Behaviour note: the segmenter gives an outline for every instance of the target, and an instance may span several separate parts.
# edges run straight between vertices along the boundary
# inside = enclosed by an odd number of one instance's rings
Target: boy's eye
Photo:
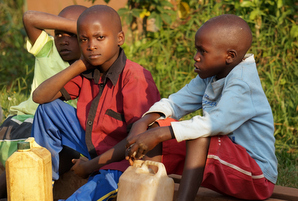
[[[85,38],[80,38],[81,43],[82,42],[86,42],[88,40]]]
[[[202,48],[198,47],[200,48],[196,48],[198,53],[199,52],[202,54],[208,52]]]
[[[98,36],[97,38],[98,40],[102,40],[106,37],[104,36]]]
[[[62,34],[60,33],[56,33],[55,36],[59,38],[63,37],[62,36]]]
[[[78,36],[76,34],[70,33],[56,33],[55,36],[59,38],[62,38],[63,36],[68,37],[72,37],[76,38]]]

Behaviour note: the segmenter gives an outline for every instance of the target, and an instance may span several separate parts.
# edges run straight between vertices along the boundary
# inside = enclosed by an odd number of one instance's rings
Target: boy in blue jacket
[[[253,55],[246,54],[251,46],[252,40],[251,30],[246,22],[238,16],[227,14],[211,18],[197,30],[195,37],[195,46],[197,51],[194,57],[194,72],[199,75],[179,91],[155,103],[143,117],[134,124],[128,138],[127,159],[133,160],[140,158],[162,142],[165,146],[171,138],[179,142],[186,141],[186,156],[177,201],[194,200],[198,189],[201,185],[224,194],[247,200],[263,200],[271,196],[277,177],[277,160],[275,154],[275,144],[273,117],[271,109],[261,85]],[[178,121],[181,117],[199,109],[203,109],[203,116],[198,115],[189,120]],[[156,123],[161,126],[147,130],[148,125]],[[180,142],[174,149],[184,148]]]

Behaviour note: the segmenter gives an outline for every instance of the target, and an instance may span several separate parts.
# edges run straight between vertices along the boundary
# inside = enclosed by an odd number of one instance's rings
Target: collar
[[[119,54],[118,58],[116,60],[110,67],[107,72],[105,77],[104,78],[103,83],[105,84],[107,80],[107,78],[111,81],[114,86],[115,86],[118,80],[119,76],[123,69],[126,63],[127,58],[122,48],[120,46]],[[94,68],[86,71],[81,74],[83,76],[88,79],[93,79],[96,84],[99,84],[101,75],[102,74],[98,68]]]

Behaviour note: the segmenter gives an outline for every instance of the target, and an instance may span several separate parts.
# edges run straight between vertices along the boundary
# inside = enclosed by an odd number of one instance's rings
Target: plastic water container
[[[34,138],[29,138],[24,142],[19,142],[17,145],[19,149],[9,157],[6,162],[6,169],[7,191],[8,201],[53,201],[52,182],[52,171],[51,156],[50,152],[46,149],[38,145],[34,140]]]
[[[132,166],[128,167],[126,171],[123,173],[119,179],[118,190],[117,201],[172,201],[174,194],[174,183],[173,179],[168,177],[164,165],[161,163],[152,161],[148,161],[136,160]],[[156,166],[159,168],[155,174],[148,166]]]

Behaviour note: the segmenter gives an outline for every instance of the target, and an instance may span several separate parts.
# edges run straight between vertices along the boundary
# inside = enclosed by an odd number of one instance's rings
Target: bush
[[[124,47],[128,57],[129,58],[139,63],[151,71],[163,98],[180,89],[196,75],[193,71],[193,57],[195,52],[194,43],[194,36],[197,29],[206,21],[212,17],[225,13],[235,14],[247,21],[251,28],[254,39],[250,52],[254,54],[257,62],[258,70],[263,87],[273,111],[275,126],[276,147],[279,149],[285,149],[293,151],[297,151],[298,145],[298,93],[298,68],[296,67],[298,63],[297,50],[298,44],[297,5],[294,1],[252,0],[233,1],[229,0],[215,1],[196,1],[190,0],[176,6],[176,13],[175,20],[170,24],[164,23],[157,32],[144,31],[142,36],[139,34],[138,29],[128,35],[134,39],[127,39],[134,42]],[[179,18],[178,14],[182,12],[187,13],[183,18]],[[137,4],[139,9],[142,5]]]

